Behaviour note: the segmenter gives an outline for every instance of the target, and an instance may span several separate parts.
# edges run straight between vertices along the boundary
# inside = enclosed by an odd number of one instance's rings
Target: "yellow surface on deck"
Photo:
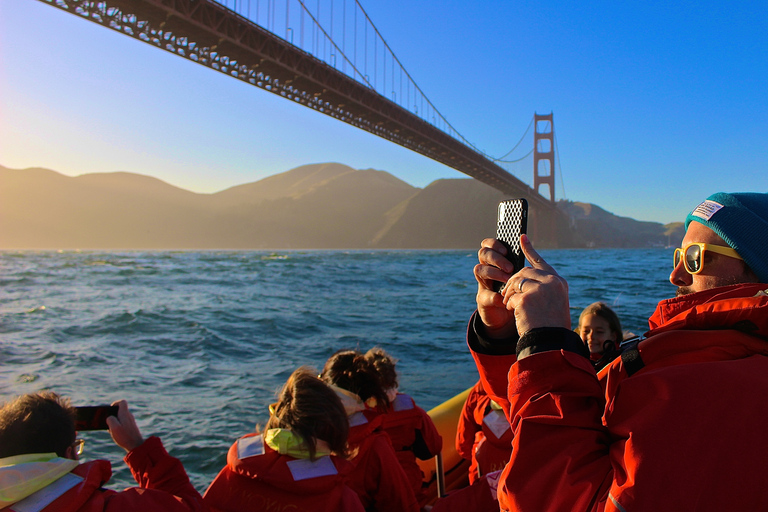
[[[443,440],[442,455],[445,478],[445,492],[468,485],[468,474],[469,462],[461,457],[456,450],[455,443],[458,424],[464,404],[471,388],[463,392],[435,407],[428,412]],[[417,460],[425,476],[424,481],[429,484],[429,492],[432,497],[437,498],[436,457],[425,461]]]

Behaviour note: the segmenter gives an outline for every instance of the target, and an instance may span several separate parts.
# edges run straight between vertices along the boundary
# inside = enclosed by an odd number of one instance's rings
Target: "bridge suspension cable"
[[[366,85],[388,99],[463,143],[492,161],[496,160],[471,142],[453,126],[426,95],[407,70],[375,25],[359,0],[331,0],[311,6],[309,0],[218,0],[221,4],[312,55],[357,81]],[[348,6],[353,3],[354,16],[347,16]],[[277,9],[278,1],[285,1],[285,9]],[[262,16],[261,2],[266,4],[266,16]],[[282,35],[274,28],[284,25],[285,31]],[[351,36],[353,43],[348,51],[347,42]],[[256,7],[255,16],[251,8],[254,2]]]
[[[523,141],[528,134],[534,122],[534,117],[532,116],[529,124],[526,130],[523,134],[520,139],[515,145],[512,149],[502,156],[497,158],[491,158],[492,161],[499,163],[512,163],[520,161],[525,158],[533,152],[533,147],[527,154],[520,158],[511,160],[505,160],[505,158],[515,151]]]
[[[516,163],[521,161],[525,159],[533,153],[534,149],[535,148],[531,148],[531,150],[523,156],[517,159],[509,160],[494,159],[493,161],[497,162],[498,163],[508,163],[506,164]]]
[[[510,195],[528,197],[530,205],[550,210],[554,199],[547,200],[523,180],[520,170],[529,157],[497,163],[461,136],[437,109],[413,80],[356,0],[325,0],[328,9],[322,11],[320,0],[313,11],[309,0],[46,0],[39,0],[68,12],[285,98],[388,140],[455,169]],[[354,3],[355,16],[347,16],[348,5]],[[352,35],[354,44],[349,44],[347,33]],[[284,27],[284,35],[276,34]]]

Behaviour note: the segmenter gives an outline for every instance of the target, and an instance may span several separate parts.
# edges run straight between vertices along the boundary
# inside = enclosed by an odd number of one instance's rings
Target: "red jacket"
[[[442,449],[442,438],[428,414],[422,409],[416,405],[414,400],[409,395],[398,393],[395,399],[388,407],[386,412],[382,416],[382,427],[391,440],[397,457],[412,487],[414,494],[420,502],[428,501],[422,486],[424,475],[415,459],[427,460],[437,455]]]
[[[125,460],[140,488],[130,488],[120,492],[102,489],[102,486],[108,482],[112,474],[110,462],[103,460],[97,460],[77,466],[70,474],[77,475],[70,480],[79,482],[40,511],[43,512],[188,512],[192,511],[203,512],[207,510],[200,495],[192,485],[180,461],[170,456],[164,448],[159,438],[151,436],[140,446],[126,455]],[[55,483],[38,492],[56,492],[51,490]],[[11,505],[8,510],[14,510],[15,505]]]
[[[497,512],[500,510],[497,498],[497,489],[498,481],[501,471],[497,471],[477,479],[472,485],[450,492],[447,496],[437,500],[431,510],[431,512]]]
[[[248,434],[233,444],[228,453],[227,463],[208,488],[203,499],[212,511],[230,512],[271,511],[363,512],[363,507],[354,491],[344,483],[353,466],[347,461],[334,455],[321,457],[312,463],[309,459],[299,459],[278,453],[265,444],[260,434]]]
[[[763,395],[768,386],[768,297],[763,291],[767,285],[734,285],[662,301],[650,321],[651,330],[644,341],[602,370],[598,379],[587,358],[563,349],[535,353],[515,363],[513,355],[492,356],[471,326],[468,339],[487,392],[505,408],[514,431],[513,452],[498,489],[502,510],[626,511],[667,510],[721,511],[726,510],[768,510],[768,490],[763,482],[768,471],[768,416]]]
[[[349,484],[357,492],[367,511],[391,512],[418,512],[420,508],[409,481],[397,458],[390,439],[381,429],[383,417],[370,409],[350,415],[350,427],[349,444],[351,448],[357,450],[357,455],[352,459],[355,469],[351,476]]]
[[[512,449],[513,432],[503,412],[492,407],[490,398],[482,387],[482,382],[478,381],[469,394],[466,400],[459,420],[455,444],[458,452],[463,458],[470,460],[469,477],[470,484],[474,482],[481,476],[503,469],[509,460]]]

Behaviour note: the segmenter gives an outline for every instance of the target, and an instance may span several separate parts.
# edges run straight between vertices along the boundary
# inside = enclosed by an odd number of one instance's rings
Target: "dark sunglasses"
[[[682,248],[676,248],[674,251],[674,268],[677,268],[681,260],[684,262],[684,267],[689,274],[697,274],[701,272],[703,268],[703,259],[705,251],[709,251],[738,259],[742,259],[734,249],[726,246],[703,243],[691,243]]]

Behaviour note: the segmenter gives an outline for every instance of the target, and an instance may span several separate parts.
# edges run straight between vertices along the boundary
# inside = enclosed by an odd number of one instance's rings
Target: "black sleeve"
[[[490,339],[484,337],[485,329],[484,325],[480,319],[479,314],[475,311],[469,321],[467,332],[467,341],[470,348],[477,353],[487,355],[508,355],[515,354],[518,340],[518,336],[497,340]]]
[[[530,330],[520,337],[516,344],[516,353],[518,360],[525,358],[536,353],[557,350],[566,350],[577,354],[589,359],[589,351],[586,345],[581,339],[578,334],[571,330],[565,328],[543,327]]]

